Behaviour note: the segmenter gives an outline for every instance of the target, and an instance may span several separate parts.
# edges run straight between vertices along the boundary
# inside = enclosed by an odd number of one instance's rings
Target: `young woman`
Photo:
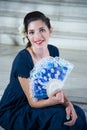
[[[42,100],[38,100],[36,101],[31,98],[29,90],[30,85],[29,81],[30,73],[33,68],[35,64],[43,58],[50,56],[54,57],[59,56],[59,52],[58,48],[52,45],[48,44],[48,41],[50,36],[52,32],[52,28],[51,27],[49,18],[48,18],[42,13],[38,11],[34,11],[27,14],[24,18],[24,32],[28,41],[27,47],[20,51],[15,58],[13,63],[11,72],[10,81],[4,93],[0,102],[0,126],[1,126],[6,130],[58,130],[87,130],[86,127],[86,121],[84,113],[82,109],[77,106],[74,105],[68,100],[63,91],[59,91],[59,92],[55,91],[52,93],[50,97]],[[70,117],[70,120],[68,120],[68,117]]]

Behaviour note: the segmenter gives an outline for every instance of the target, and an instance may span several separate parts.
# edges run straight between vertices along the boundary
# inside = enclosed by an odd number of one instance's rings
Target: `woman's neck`
[[[43,58],[46,54],[48,50],[46,49],[48,48],[39,48],[41,49],[35,48],[31,48],[32,52],[34,55],[35,56],[39,58]]]
[[[49,55],[49,53],[48,48],[39,48],[41,49],[30,47],[32,48],[28,48],[28,50],[30,53],[34,62],[35,63],[42,59],[43,58],[50,56]]]

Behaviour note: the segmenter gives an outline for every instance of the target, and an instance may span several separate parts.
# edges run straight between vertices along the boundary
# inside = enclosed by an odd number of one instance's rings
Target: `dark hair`
[[[34,11],[29,13],[24,17],[24,22],[25,32],[28,32],[28,26],[30,22],[38,20],[42,20],[46,25],[48,28],[49,30],[51,28],[50,19],[47,17],[42,13],[38,11]],[[30,46],[32,45],[30,44],[32,43],[28,42],[27,47]]]

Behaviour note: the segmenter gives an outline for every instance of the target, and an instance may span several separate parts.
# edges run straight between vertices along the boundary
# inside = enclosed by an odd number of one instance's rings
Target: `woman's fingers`
[[[55,96],[55,98],[58,102],[58,103],[62,104],[61,103],[63,104],[64,102],[64,96],[63,91],[58,91]]]
[[[57,104],[63,104],[64,102],[64,96],[63,91],[59,90],[61,91],[55,91],[51,94],[50,99],[51,97],[53,101],[54,100],[56,103]]]
[[[76,120],[72,120],[72,118],[70,121],[64,122],[64,126],[65,125],[71,126],[75,124]]]
[[[71,112],[70,107],[66,107],[66,119],[69,120],[71,115]]]
[[[68,121],[63,124],[70,126],[74,125],[76,121],[77,117],[77,115],[74,109],[73,105],[70,105],[66,107],[66,119],[67,117],[69,121]],[[70,118],[70,119],[69,120],[69,118]]]
[[[56,96],[56,93],[57,95],[58,91],[53,91],[51,95],[50,94],[51,97]]]
[[[60,103],[64,103],[64,96],[63,91],[61,91],[57,93],[56,96],[58,100]]]

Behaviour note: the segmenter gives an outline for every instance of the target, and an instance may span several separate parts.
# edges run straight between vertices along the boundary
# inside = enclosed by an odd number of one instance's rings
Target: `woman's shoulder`
[[[27,58],[29,55],[30,57],[30,55],[26,48],[25,48],[21,50],[17,53],[17,54],[15,58],[24,58],[22,57]]]
[[[30,58],[30,55],[27,51],[25,47],[24,49],[20,50],[16,55],[13,61],[13,63],[18,63],[21,62],[19,63],[24,62],[26,63],[28,60],[26,59]]]
[[[58,47],[50,44],[48,44],[48,48],[51,49],[57,49],[58,51]]]
[[[57,47],[53,45],[49,44],[48,47],[49,51],[51,56],[56,57],[54,56],[59,56],[59,51],[58,47]]]
[[[27,53],[27,51],[25,47],[24,49],[20,50],[17,55],[18,56],[22,55],[26,55]]]

